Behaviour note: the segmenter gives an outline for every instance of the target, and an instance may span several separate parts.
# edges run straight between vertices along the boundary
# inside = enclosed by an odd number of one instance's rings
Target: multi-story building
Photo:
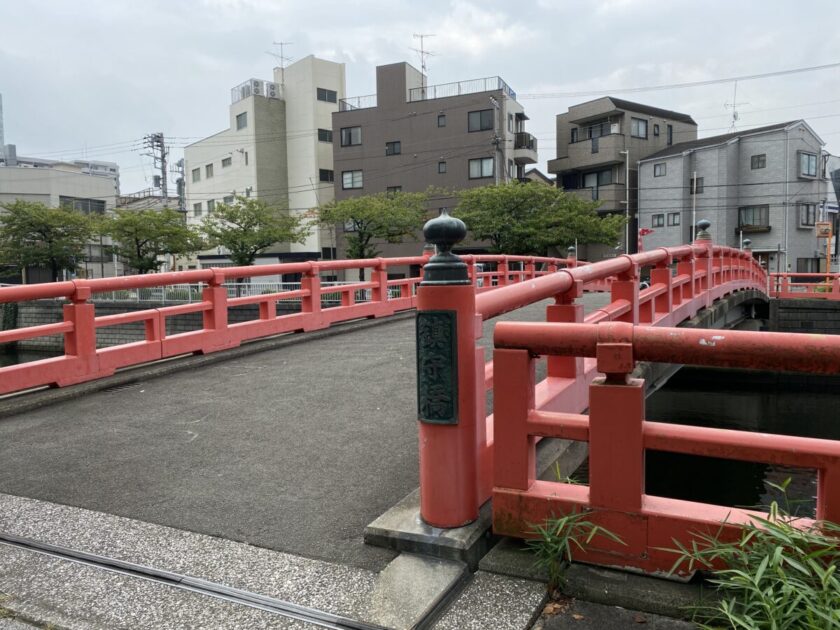
[[[345,74],[344,65],[309,56],[285,68],[274,68],[274,81],[251,79],[232,89],[228,129],[185,147],[186,206],[188,222],[196,225],[220,203],[231,203],[236,196],[255,197],[299,215],[304,215],[333,198],[333,168],[331,116],[344,96]],[[303,244],[278,243],[264,252],[256,261],[260,264],[315,259],[333,255],[335,248],[334,238],[329,230],[314,229]],[[199,264],[223,266],[230,263],[224,250],[212,250],[199,255]]]
[[[823,218],[827,194],[826,155],[822,148],[825,144],[804,120],[797,120],[744,131],[675,144],[640,161],[640,225],[655,231],[644,238],[645,249],[690,242],[693,238],[696,222],[702,219],[712,221],[710,231],[714,242],[735,247],[740,246],[743,238],[751,239],[753,253],[772,271],[819,271],[824,269],[825,243],[816,239],[815,223]]]
[[[66,162],[18,156],[15,144],[5,145],[0,161],[0,213],[4,204],[18,200],[41,203],[49,207],[70,207],[85,213],[103,214],[115,207],[119,191],[119,169],[116,163],[105,162],[71,161]],[[85,260],[81,263],[78,272],[86,277],[108,277],[124,274],[123,265],[107,251],[111,241],[106,237],[97,239],[88,244]],[[25,281],[29,283],[51,281],[47,270],[32,268],[25,273]]]
[[[556,116],[556,158],[548,162],[548,172],[555,174],[557,185],[567,191],[600,203],[598,211],[603,214],[622,213],[629,217],[628,227],[618,246],[619,251],[636,252],[637,176],[637,162],[642,159],[673,144],[697,139],[697,124],[689,115],[611,97],[603,97],[588,102],[572,106],[568,111]],[[578,253],[581,258],[596,260],[615,254],[616,248],[608,245],[583,245]]]
[[[513,91],[499,76],[430,86],[421,72],[404,62],[376,67],[376,95],[344,99],[333,116],[335,181],[335,199],[391,191],[420,192],[432,187],[453,191],[524,178],[524,165],[537,162],[537,140],[524,129],[527,118]],[[380,248],[383,256],[418,255],[423,242],[415,240],[398,244],[383,243]],[[454,196],[437,194],[433,210],[454,205]],[[465,243],[461,251],[481,245]],[[339,253],[341,257],[343,239],[339,238]]]

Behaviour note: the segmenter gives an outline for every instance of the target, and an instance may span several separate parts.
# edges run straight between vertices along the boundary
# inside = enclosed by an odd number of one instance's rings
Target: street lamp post
[[[619,153],[624,156],[625,162],[625,198],[624,202],[625,208],[625,253],[629,255],[630,231],[630,217],[629,194],[629,149],[619,151]]]

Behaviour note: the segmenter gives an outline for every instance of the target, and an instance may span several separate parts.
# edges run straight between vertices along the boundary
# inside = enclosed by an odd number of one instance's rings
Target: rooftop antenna
[[[724,106],[727,109],[732,109],[732,117],[729,131],[733,132],[737,131],[736,124],[739,119],[739,115],[737,110],[737,106],[750,104],[747,102],[737,102],[737,81],[734,82],[733,99],[732,103],[725,103]]]
[[[424,42],[425,38],[435,37],[435,34],[413,34],[413,37],[420,40],[420,48],[410,48],[419,53],[421,60],[421,71],[425,78],[427,75],[427,65],[426,60],[428,56],[434,56],[433,52],[425,50]]]
[[[281,73],[281,86],[285,86],[285,71],[286,63],[291,61],[294,59],[292,57],[288,57],[284,55],[284,47],[289,46],[293,44],[293,42],[273,42],[273,45],[280,47],[280,54],[278,55],[274,53],[268,53],[278,59],[280,65]]]

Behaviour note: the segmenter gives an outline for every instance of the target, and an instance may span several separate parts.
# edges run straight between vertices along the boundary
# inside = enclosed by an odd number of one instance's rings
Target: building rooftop
[[[654,116],[658,116],[693,125],[697,125],[690,115],[647,105],[613,97],[608,97],[617,108],[630,110],[635,112],[648,114]]]
[[[744,135],[750,135],[774,131],[784,128],[798,121],[789,121],[785,122],[727,134],[718,135],[672,145],[639,161],[647,161],[679,154],[686,151],[699,148],[721,144]]]

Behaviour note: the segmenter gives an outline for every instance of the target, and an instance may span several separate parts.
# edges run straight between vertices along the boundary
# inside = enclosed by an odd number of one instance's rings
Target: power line
[[[637,87],[604,89],[593,91],[553,92],[544,93],[518,94],[518,98],[527,99],[546,99],[605,95],[603,94],[633,93],[674,89],[680,89],[741,81],[746,81],[809,72],[825,70],[840,67],[840,62],[828,64],[756,74],[698,81]]]

